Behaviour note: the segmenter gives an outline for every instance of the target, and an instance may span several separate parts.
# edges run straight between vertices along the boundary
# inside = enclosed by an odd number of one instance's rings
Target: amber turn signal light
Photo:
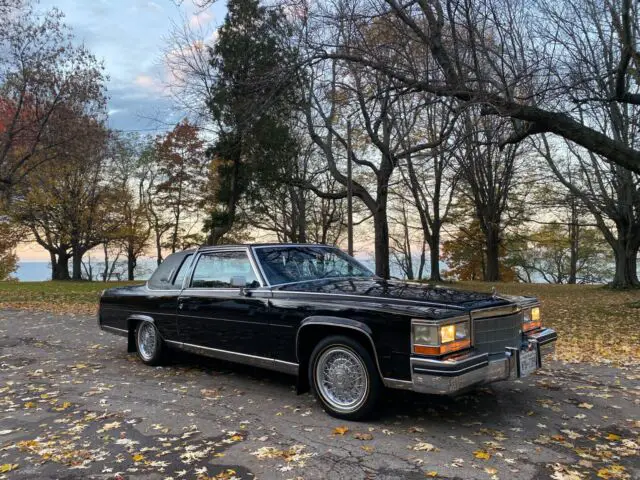
[[[441,355],[464,349],[469,348],[471,343],[469,338],[462,340],[451,342],[437,346],[432,346],[414,345],[414,353],[418,354],[427,355]]]

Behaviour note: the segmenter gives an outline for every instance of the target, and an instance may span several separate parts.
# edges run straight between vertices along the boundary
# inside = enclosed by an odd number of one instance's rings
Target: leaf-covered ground
[[[553,328],[558,332],[557,353],[558,359],[566,361],[609,362],[620,364],[636,364],[640,362],[640,290],[616,291],[601,286],[577,285],[522,284],[508,283],[490,284],[479,282],[466,282],[458,284],[464,288],[489,292],[494,285],[498,293],[514,295],[529,295],[538,297],[542,303],[542,318],[544,325]]]
[[[544,324],[557,330],[560,337],[557,346],[557,358],[565,361],[612,362],[620,364],[640,363],[640,291],[615,291],[599,286],[577,285],[517,284],[513,283],[488,284],[481,282],[462,282],[455,284],[456,288],[489,291],[494,285],[498,292],[516,295],[532,295],[541,299]],[[0,282],[0,308],[14,308],[70,314],[94,314],[99,296],[104,288],[132,284],[126,282],[105,284],[100,282]]]
[[[293,377],[187,355],[174,355],[168,366],[148,368],[126,351],[126,339],[98,331],[94,317],[0,310],[0,479],[200,480],[221,479],[388,479],[537,480],[640,479],[640,377],[637,367],[554,362],[532,377],[497,383],[457,398],[433,397],[398,391],[386,393],[374,420],[360,423],[339,421],[325,414],[310,394],[296,395]]]
[[[97,305],[101,292],[106,288],[110,288],[136,284],[136,282],[111,282],[105,283],[101,282],[71,281],[49,281],[45,282],[0,282],[0,308],[12,308],[70,314],[95,314]]]

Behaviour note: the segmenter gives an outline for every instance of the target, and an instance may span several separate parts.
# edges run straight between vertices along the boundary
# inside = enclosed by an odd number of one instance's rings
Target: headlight
[[[413,332],[413,352],[426,355],[440,355],[463,349],[470,347],[469,328],[469,319],[444,325],[430,325],[414,322],[412,326]]]
[[[523,332],[527,332],[542,327],[541,320],[540,309],[538,306],[523,309]]]
[[[436,326],[428,325],[414,325],[413,328],[414,344],[425,345],[438,345],[438,331]]]

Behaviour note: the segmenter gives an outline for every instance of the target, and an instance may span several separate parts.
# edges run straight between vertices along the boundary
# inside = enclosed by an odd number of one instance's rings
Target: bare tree
[[[344,15],[345,6],[320,2],[309,14],[307,20],[314,35],[307,36],[312,46],[310,59],[333,58],[363,65],[386,75],[401,88],[455,98],[463,105],[480,106],[480,114],[508,117],[514,120],[511,135],[503,139],[503,144],[517,142],[531,135],[548,132],[560,136],[613,163],[640,174],[640,150],[583,119],[576,111],[576,106],[615,103],[623,105],[640,105],[640,85],[637,74],[640,55],[637,48],[639,25],[638,4],[629,0],[564,0],[560,2],[540,0],[533,3],[525,0],[436,0],[428,2],[399,2],[395,0],[367,0],[350,4],[350,15]],[[575,87],[598,78],[596,74],[580,62],[574,64],[576,69],[569,68],[568,62],[573,52],[563,42],[564,30],[578,24],[593,33],[593,42],[603,26],[592,18],[581,18],[582,12],[598,9],[609,18],[604,33],[612,39],[613,68],[604,74],[616,87],[611,91],[601,91],[595,96],[584,94]],[[368,24],[374,21],[383,23],[397,35],[374,41],[368,36]],[[350,43],[338,45],[332,32],[342,27],[339,22],[349,22]],[[416,64],[415,53],[427,51],[429,57]]]
[[[460,174],[463,179],[477,219],[484,237],[486,261],[485,281],[500,281],[500,255],[504,231],[511,218],[520,216],[512,213],[511,217],[507,216],[507,209],[513,206],[517,161],[519,155],[518,146],[509,144],[504,148],[499,148],[504,122],[496,119],[477,117],[475,124],[468,115],[465,120],[464,137],[465,147],[460,159]]]

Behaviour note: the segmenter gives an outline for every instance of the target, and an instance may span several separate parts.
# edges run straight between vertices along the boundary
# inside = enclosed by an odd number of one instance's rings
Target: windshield
[[[271,246],[267,247],[256,247],[255,252],[269,283],[273,285],[303,281],[308,281],[327,278],[348,277],[372,277],[373,273],[348,255],[336,248],[320,246]]]

